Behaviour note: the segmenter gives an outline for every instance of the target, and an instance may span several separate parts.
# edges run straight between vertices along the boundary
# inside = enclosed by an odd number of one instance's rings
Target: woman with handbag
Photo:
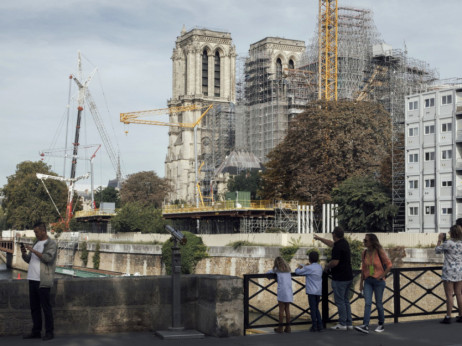
[[[362,256],[362,262],[360,282],[360,290],[364,292],[365,306],[364,311],[363,324],[354,328],[358,331],[367,334],[369,333],[369,325],[372,302],[372,295],[374,292],[378,316],[379,323],[375,331],[378,332],[384,332],[384,311],[382,299],[384,290],[386,285],[385,281],[387,274],[391,271],[392,264],[375,234],[366,234],[364,240],[364,245],[367,247]]]

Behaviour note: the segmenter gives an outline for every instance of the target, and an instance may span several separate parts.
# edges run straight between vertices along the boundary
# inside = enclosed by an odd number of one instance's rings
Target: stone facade
[[[214,145],[220,134],[212,131],[206,131],[207,124],[211,124],[212,120],[221,125],[223,119],[207,118],[212,117],[229,117],[228,109],[230,104],[235,102],[235,64],[236,54],[230,33],[214,31],[205,29],[193,29],[187,32],[184,28],[177,40],[172,56],[173,67],[172,86],[172,97],[168,103],[169,107],[187,106],[194,105],[206,107],[212,103],[214,104],[213,111],[209,112],[196,128],[197,158],[203,159],[203,148],[208,142]],[[173,190],[169,197],[170,201],[179,200],[193,203],[196,199],[194,129],[183,127],[170,127],[168,152],[165,163],[165,177],[171,181]],[[205,109],[170,114],[170,123],[195,123]],[[235,144],[231,140],[229,144],[225,143],[221,149],[224,152],[232,149],[226,147]],[[227,136],[233,137],[234,133],[226,132]],[[203,174],[198,180],[203,180]]]

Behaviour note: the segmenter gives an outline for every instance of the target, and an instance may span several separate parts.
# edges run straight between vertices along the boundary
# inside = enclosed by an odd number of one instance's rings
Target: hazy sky
[[[100,0],[1,0],[0,8],[0,187],[7,183],[7,177],[15,173],[16,166],[20,161],[40,159],[38,152],[53,146],[63,148],[69,88],[69,75],[76,72],[77,52],[82,51],[84,76],[97,67],[98,72],[89,86],[115,150],[120,152],[123,172],[127,174],[153,169],[160,176],[164,176],[164,163],[168,142],[168,128],[144,125],[130,125],[128,136],[124,134],[125,127],[119,122],[119,113],[137,110],[165,108],[171,95],[171,57],[175,41],[182,28],[204,27],[230,32],[238,53],[245,56],[250,44],[269,36],[275,36],[303,40],[308,44],[313,37],[318,11],[318,0],[293,0],[289,1],[261,0],[182,0]],[[441,78],[462,77],[462,40],[458,25],[462,11],[462,0],[435,1],[431,0],[339,0],[339,6],[349,6],[372,9],[376,25],[383,39],[395,48],[403,48],[405,43],[410,57],[424,60],[439,71]],[[116,176],[104,149],[97,153],[94,172],[96,185],[106,185],[108,180]],[[90,113],[85,110],[80,141],[81,145],[101,143]],[[62,174],[63,160],[56,158],[45,159],[58,174]],[[78,176],[89,170],[88,162],[79,162]],[[73,124],[76,117],[76,104],[72,101],[69,113]],[[77,88],[73,84],[72,95],[75,100]],[[73,132],[67,141],[72,142]]]

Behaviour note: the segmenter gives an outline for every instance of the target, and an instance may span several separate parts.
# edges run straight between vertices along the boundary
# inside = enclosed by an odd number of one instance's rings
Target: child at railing
[[[267,273],[275,273],[277,276],[277,297],[279,309],[279,326],[274,329],[276,333],[284,333],[282,332],[291,333],[290,320],[290,303],[293,302],[293,294],[292,287],[291,270],[289,266],[286,262],[282,257],[278,256],[275,260],[273,269]],[[286,316],[286,326],[283,330],[283,323],[284,311]]]
[[[319,309],[319,303],[321,298],[322,292],[322,275],[323,271],[322,267],[318,262],[319,258],[319,254],[315,251],[311,251],[308,255],[310,264],[305,266],[299,265],[295,272],[297,274],[306,276],[306,293],[308,297],[308,302],[309,304],[312,322],[311,332],[321,331],[323,327],[321,316]]]

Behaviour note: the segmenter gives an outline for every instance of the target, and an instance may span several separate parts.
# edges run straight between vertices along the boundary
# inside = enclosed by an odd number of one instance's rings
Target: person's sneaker
[[[462,316],[458,316],[460,317],[457,317],[456,322],[461,323],[462,323]]]
[[[445,324],[450,324],[451,322],[451,318],[450,318],[446,316],[445,318],[444,316],[444,319],[440,321],[440,323]]]
[[[284,329],[284,332],[287,333],[291,333],[291,327],[290,326],[286,326]]]
[[[330,328],[330,329],[335,330],[341,330],[345,331],[348,330],[347,326],[343,325],[339,323],[338,324]]]
[[[52,340],[54,337],[54,335],[52,334],[47,334],[41,339],[44,341]]]
[[[360,326],[355,326],[354,329],[360,332],[365,334],[369,334],[369,330],[367,325],[358,325]]]
[[[379,332],[380,333],[384,331],[384,326],[383,324],[379,324],[375,330],[375,332]]]
[[[347,330],[354,330],[354,327],[352,325],[348,325],[350,326],[347,326]]]
[[[279,327],[275,327],[274,330],[276,333],[283,333],[284,332],[282,327],[281,326]]]

